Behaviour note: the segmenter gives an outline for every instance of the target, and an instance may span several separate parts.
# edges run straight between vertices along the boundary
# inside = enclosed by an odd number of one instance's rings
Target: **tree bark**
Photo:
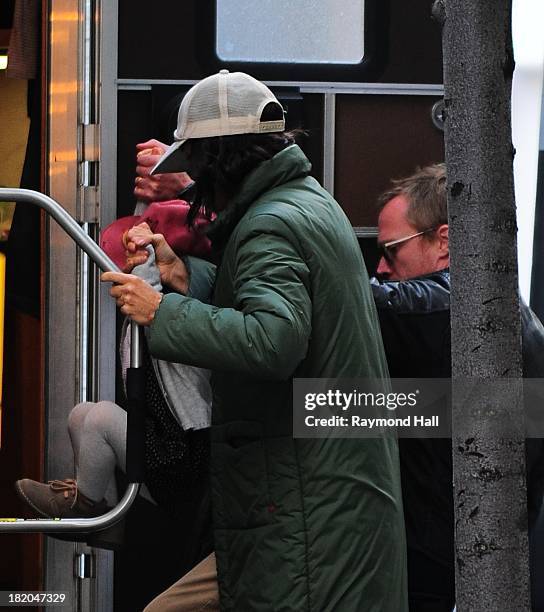
[[[438,0],[433,7],[434,16],[443,23],[443,43],[446,122],[445,129],[450,239],[451,273],[452,376],[454,383],[452,428],[456,541],[456,599],[459,612],[492,610],[513,611],[530,610],[525,471],[525,441],[521,381],[522,373],[516,239],[516,218],[513,179],[513,148],[511,140],[511,85],[514,65],[511,35],[511,0]]]

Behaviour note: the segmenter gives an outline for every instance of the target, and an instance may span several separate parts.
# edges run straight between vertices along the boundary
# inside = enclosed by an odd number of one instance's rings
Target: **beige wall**
[[[26,112],[27,106],[27,80],[8,79],[3,69],[0,74],[0,186],[13,187],[19,187],[21,174],[25,153],[28,134],[29,122]],[[12,206],[7,207],[4,205],[0,207],[0,240],[5,239],[10,222]]]
[[[29,123],[26,112],[27,108],[27,80],[7,79],[5,71],[0,71],[0,161],[0,184],[11,187],[18,187],[24,158],[28,134]]]

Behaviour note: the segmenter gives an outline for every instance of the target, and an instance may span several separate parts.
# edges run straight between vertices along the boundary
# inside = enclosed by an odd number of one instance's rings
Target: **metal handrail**
[[[141,483],[130,482],[124,495],[115,507],[103,515],[92,518],[35,519],[13,518],[0,518],[0,532],[50,533],[67,532],[89,533],[103,530],[113,525],[123,518],[137,496]],[[0,201],[25,202],[36,205],[45,210],[76,243],[97,265],[103,271],[120,271],[118,267],[106,254],[84,231],[71,215],[57,202],[48,196],[32,190],[9,188],[0,188]],[[141,356],[139,332],[138,325],[131,321],[131,368],[137,368],[141,367]]]

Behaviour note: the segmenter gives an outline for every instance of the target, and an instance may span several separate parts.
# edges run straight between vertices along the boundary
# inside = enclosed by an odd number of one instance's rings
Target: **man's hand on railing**
[[[144,326],[150,325],[163,298],[163,294],[154,290],[150,285],[135,275],[113,272],[106,272],[101,275],[102,282],[110,282],[114,283],[110,291],[110,295],[115,298],[117,305],[120,309],[121,313],[129,317],[138,324]]]

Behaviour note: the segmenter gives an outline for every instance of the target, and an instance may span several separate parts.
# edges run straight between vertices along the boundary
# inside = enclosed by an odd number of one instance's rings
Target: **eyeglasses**
[[[378,243],[378,252],[385,260],[389,265],[393,265],[399,246],[408,241],[414,238],[435,230],[438,228],[436,227],[432,227],[408,236],[384,243]]]

